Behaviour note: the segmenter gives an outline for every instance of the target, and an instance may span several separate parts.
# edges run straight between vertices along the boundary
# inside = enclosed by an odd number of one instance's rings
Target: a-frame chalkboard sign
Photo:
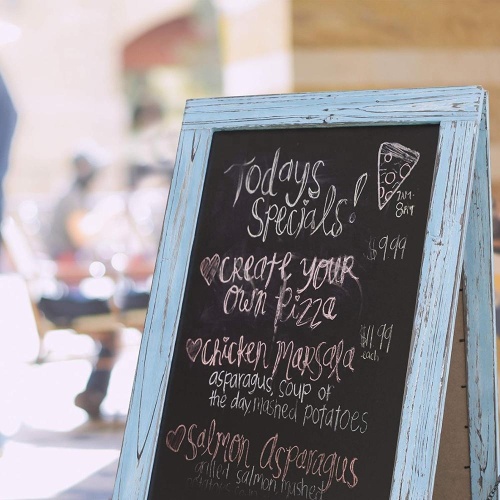
[[[497,499],[496,481],[499,474],[488,151],[487,93],[479,87],[450,88],[282,95],[193,100],[187,103],[128,419],[114,493],[114,499],[210,500],[243,498],[268,499]]]

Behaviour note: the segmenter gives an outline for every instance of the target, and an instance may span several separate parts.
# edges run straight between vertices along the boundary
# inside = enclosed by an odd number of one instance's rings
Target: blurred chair
[[[96,343],[97,351],[92,370],[84,390],[75,396],[75,405],[85,410],[91,419],[98,419],[102,418],[100,406],[107,394],[111,373],[120,353],[123,326],[132,326],[128,311],[119,311],[115,305],[116,280],[120,274],[114,273],[113,277],[106,275],[105,263],[96,261],[90,262],[88,268],[76,262],[62,261],[58,263],[50,259],[43,253],[34,251],[29,238],[14,218],[11,216],[6,218],[2,227],[5,247],[15,270],[24,277],[31,291],[31,298],[37,317],[42,338],[39,361],[46,359],[45,344],[42,337],[48,330],[69,329],[89,335]],[[134,321],[134,326],[142,330],[143,318]],[[135,315],[141,312],[134,309]]]
[[[114,298],[114,302],[117,308],[117,313],[121,322],[125,327],[134,328],[142,332],[144,328],[145,319],[150,295],[150,289],[151,279],[138,281],[130,278],[131,276],[123,275],[118,285]]]
[[[93,278],[88,271],[85,273],[83,269],[75,270],[75,276],[81,277],[78,287],[78,294],[69,294],[67,285],[58,279],[57,265],[49,259],[38,256],[31,246],[29,240],[12,216],[6,216],[2,225],[3,243],[8,257],[14,271],[24,279],[28,288],[38,328],[39,333],[42,338],[47,331],[58,329],[72,329],[80,333],[86,333],[93,337],[98,337],[104,332],[117,328],[119,324],[117,312],[113,305],[111,298],[114,292],[114,284],[110,277]],[[84,301],[94,305],[95,314],[77,312],[84,309],[82,305]]]
[[[144,180],[126,195],[126,215],[130,229],[130,233],[134,235],[135,243],[135,251],[129,256],[123,256],[121,265],[117,266],[120,270],[120,277],[115,298],[121,319],[125,325],[138,329],[142,331],[148,306],[154,269],[169,190],[169,184],[167,176],[145,178]]]

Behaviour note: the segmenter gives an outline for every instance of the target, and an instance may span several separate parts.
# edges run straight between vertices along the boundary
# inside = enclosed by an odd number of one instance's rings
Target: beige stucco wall
[[[133,39],[139,35],[165,21],[190,12],[196,6],[196,0],[111,0],[113,16],[116,20],[116,33],[118,41],[125,43]]]
[[[93,138],[109,151],[113,160],[103,179],[103,186],[116,187],[122,183],[123,154],[129,117],[124,98],[121,70],[121,49],[125,43],[144,31],[183,13],[192,7],[193,0],[85,0],[57,0],[43,1],[19,0],[15,2],[0,2],[0,18],[15,24],[22,31],[19,39],[0,48],[0,67],[12,92],[19,114],[19,120],[13,147],[11,167],[6,183],[10,196],[53,192],[61,183],[66,173],[68,158],[78,142],[84,138]]]
[[[491,92],[492,163],[495,182],[500,183],[500,13],[494,1],[451,2],[379,0],[244,0],[212,0],[220,15],[220,37],[223,49],[225,93],[231,95],[304,91],[480,84]],[[143,31],[188,12],[197,0],[55,0],[41,2],[18,0],[0,2],[0,18],[16,24],[23,33],[18,40],[0,48],[0,66],[12,90],[20,115],[7,186],[11,193],[50,192],[62,181],[69,155],[80,138],[95,137],[116,158],[107,174],[108,185],[120,184],[124,143],[127,134],[128,114],[123,95],[120,61],[121,47]]]
[[[220,17],[221,49],[224,62],[223,67],[224,90],[227,95],[238,95],[293,92],[293,72],[291,42],[292,32],[290,2],[286,0],[250,0],[237,4],[230,0],[218,0],[218,5]]]

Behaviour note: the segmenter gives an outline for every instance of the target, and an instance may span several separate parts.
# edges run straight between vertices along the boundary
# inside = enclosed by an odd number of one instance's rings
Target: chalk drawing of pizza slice
[[[402,184],[409,176],[419,160],[420,153],[410,149],[398,143],[385,142],[380,145],[378,156],[378,200],[379,208],[381,211],[399,189]]]

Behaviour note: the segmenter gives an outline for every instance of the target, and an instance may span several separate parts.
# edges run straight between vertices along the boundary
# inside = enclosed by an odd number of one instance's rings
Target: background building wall
[[[69,158],[82,139],[93,139],[109,153],[111,164],[104,174],[102,185],[111,188],[121,187],[123,181],[123,156],[130,124],[130,111],[126,98],[122,60],[122,52],[125,46],[141,33],[192,11],[195,0],[85,0],[54,0],[39,2],[28,0],[0,0],[0,18],[19,27],[21,35],[18,39],[0,48],[0,66],[15,101],[19,117],[11,158],[11,168],[6,180],[7,190],[12,196],[54,192],[66,180]]]
[[[293,53],[291,45],[292,28],[291,19],[291,3],[287,0],[248,0],[244,2],[235,2],[231,0],[218,0],[216,4],[219,10],[220,18],[221,48],[223,63],[224,92],[228,95],[237,95],[292,92],[294,88],[293,65]]]
[[[2,48],[0,52],[0,63],[19,113],[18,128],[13,146],[11,167],[7,181],[11,192],[23,191],[30,192],[49,191],[56,187],[65,173],[69,155],[81,139],[94,137],[113,152],[122,137],[124,108],[120,94],[119,67],[113,55],[115,28],[112,8],[102,9],[98,0],[83,3],[75,0],[51,0],[49,10],[46,3],[21,1],[2,4],[2,14],[22,30],[19,40]]]
[[[248,0],[237,2],[229,0],[52,0],[45,2],[26,0],[0,0],[0,17],[20,27],[22,36],[15,42],[0,48],[0,67],[14,96],[19,112],[19,123],[12,155],[12,168],[6,182],[10,193],[52,192],[64,174],[69,156],[80,138],[93,137],[108,149],[114,160],[106,175],[108,185],[112,187],[122,183],[123,151],[130,125],[130,108],[122,56],[125,48],[146,33],[197,12],[215,31],[217,22],[199,7],[210,4],[219,14],[218,28],[223,60],[224,89],[218,88],[216,72],[219,64],[215,51],[204,51],[206,43],[192,44],[182,52],[186,59],[166,68],[155,68],[157,87],[178,103],[178,112],[182,110],[185,98],[219,94],[234,95],[311,91],[482,84],[490,93],[491,147],[494,192],[500,192],[500,19],[498,4],[492,0],[447,1],[415,0]],[[195,83],[203,79],[213,83],[203,89]]]
[[[225,34],[225,74],[237,74],[237,67],[246,94],[257,93],[323,91],[414,87],[482,85],[490,94],[491,151],[494,192],[500,194],[500,12],[497,2],[484,0],[455,1],[345,0],[293,0],[276,3],[272,0],[254,0],[247,3],[248,9],[245,13],[229,7],[219,1]],[[280,81],[268,78],[265,61],[271,61],[278,52],[287,62]],[[241,37],[240,25],[262,41],[248,48],[249,36]],[[234,78],[226,78],[227,93],[235,93],[239,86]],[[261,78],[252,78],[258,69],[263,70]]]

